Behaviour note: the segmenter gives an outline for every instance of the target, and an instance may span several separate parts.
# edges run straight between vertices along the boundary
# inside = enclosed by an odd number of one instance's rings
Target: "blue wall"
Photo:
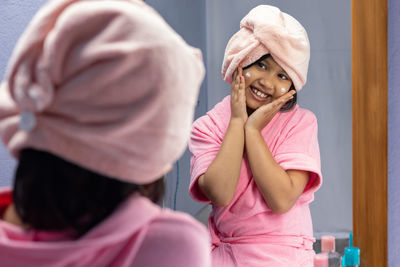
[[[389,267],[395,267],[399,266],[400,260],[400,175],[400,88],[400,1],[392,0],[388,0],[388,64],[389,70],[388,85],[388,143],[388,251]]]

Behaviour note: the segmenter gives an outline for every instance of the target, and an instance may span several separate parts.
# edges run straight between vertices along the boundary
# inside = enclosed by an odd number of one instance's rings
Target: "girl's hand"
[[[231,88],[231,120],[234,119],[238,119],[242,120],[243,124],[245,123],[248,117],[246,109],[245,83],[244,78],[242,75],[242,68],[239,66],[235,72],[234,71],[233,78]]]
[[[297,92],[294,90],[292,90],[271,102],[260,107],[250,116],[246,122],[245,127],[246,130],[255,129],[260,132],[272,119],[284,104],[288,101],[293,98],[293,95]]]

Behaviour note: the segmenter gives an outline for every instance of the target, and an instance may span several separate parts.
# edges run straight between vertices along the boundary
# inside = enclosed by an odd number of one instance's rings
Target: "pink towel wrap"
[[[10,60],[6,77],[0,88],[0,135],[7,148],[16,158],[21,149],[29,147],[50,152],[91,170],[122,180],[142,184],[149,183],[159,178],[171,169],[171,165],[183,152],[188,140],[199,88],[204,76],[204,69],[200,50],[188,46],[154,10],[141,0],[53,0],[40,9],[19,40]]]
[[[233,73],[239,65],[244,67],[253,63],[266,54],[270,54],[277,63],[285,70],[292,80],[295,88],[298,92],[306,82],[310,53],[310,43],[306,31],[300,23],[293,17],[281,11],[276,7],[265,5],[260,5],[251,10],[240,22],[240,29],[229,41],[226,48],[222,68],[222,74],[223,78],[226,82],[231,83]]]

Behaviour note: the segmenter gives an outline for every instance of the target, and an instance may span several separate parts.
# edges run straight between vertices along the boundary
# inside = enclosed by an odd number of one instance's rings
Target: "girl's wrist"
[[[237,125],[242,127],[243,128],[245,124],[245,123],[243,119],[239,117],[231,117],[230,122],[229,124],[232,125]]]
[[[245,133],[247,135],[261,134],[261,130],[254,126],[246,124],[244,127]]]

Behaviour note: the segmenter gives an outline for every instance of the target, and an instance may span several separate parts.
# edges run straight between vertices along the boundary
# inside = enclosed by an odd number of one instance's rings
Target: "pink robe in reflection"
[[[262,266],[281,267],[313,267],[313,232],[309,204],[314,198],[314,192],[320,187],[322,180],[320,165],[320,155],[317,134],[317,120],[313,113],[296,105],[290,112],[279,112],[263,130],[262,135],[276,162],[285,170],[291,169],[309,171],[310,179],[305,189],[293,207],[286,213],[279,215],[273,214],[263,198],[253,178],[248,160],[245,153],[242,162],[240,176],[234,197],[230,204],[224,207],[218,207],[214,205],[208,223],[212,239],[212,266],[217,267],[245,266],[254,267]],[[190,193],[193,198],[199,202],[210,203],[198,187],[197,181],[200,175],[204,174],[218,152],[228,126],[230,118],[230,96],[227,96],[204,116],[195,121],[192,131],[189,147],[192,154],[191,163],[191,174]]]

